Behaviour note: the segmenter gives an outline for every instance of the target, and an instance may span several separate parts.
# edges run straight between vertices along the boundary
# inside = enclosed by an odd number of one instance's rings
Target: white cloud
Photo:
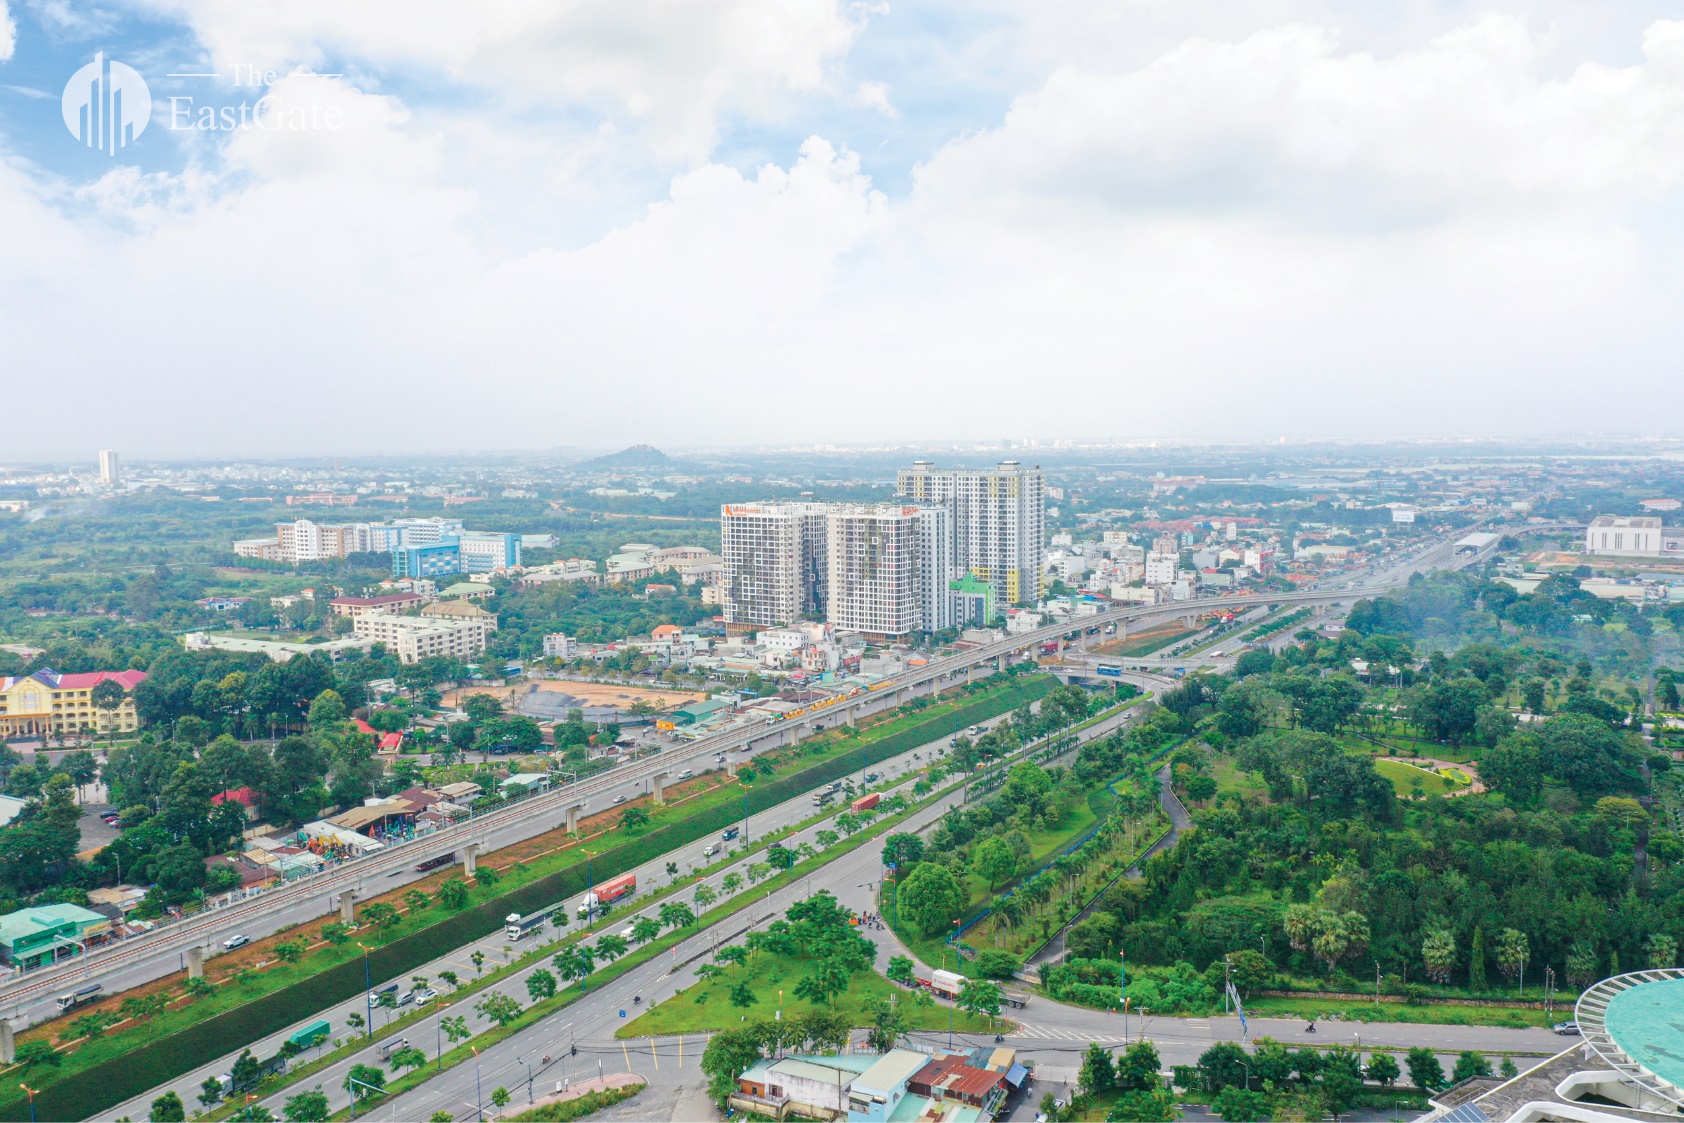
[[[764,118],[782,116],[791,95],[823,90],[831,69],[856,38],[862,17],[837,0],[524,0],[466,4],[432,0],[373,0],[349,5],[335,0],[263,0],[232,5],[215,0],[154,0],[159,7],[187,19],[220,67],[243,63],[284,70],[300,63],[326,65],[343,56],[376,71],[422,73],[498,92],[515,108],[530,105],[585,107],[637,127],[663,156],[699,162],[711,149],[721,117],[732,113]]]
[[[16,36],[16,27],[5,0],[0,0],[0,63],[11,59],[15,50]]]
[[[1139,65],[1063,66],[1017,98],[1000,119],[929,154],[904,197],[886,198],[847,147],[821,136],[747,173],[709,160],[679,174],[631,217],[570,226],[571,170],[604,152],[574,138],[548,146],[492,117],[448,113],[329,78],[290,75],[274,89],[284,103],[340,110],[339,130],[244,132],[223,146],[196,145],[185,174],[116,173],[77,191],[0,161],[0,228],[20,232],[0,260],[0,325],[13,377],[79,379],[79,443],[205,454],[525,447],[638,440],[705,443],[1039,433],[1402,435],[1673,423],[1636,405],[1675,389],[1679,178],[1684,165],[1684,31],[1654,23],[1627,64],[1551,65],[1544,38],[1510,17],[1488,17],[1391,53],[1344,48],[1333,31],[1301,23],[1182,43]],[[59,429],[12,432],[14,455],[65,453]]]

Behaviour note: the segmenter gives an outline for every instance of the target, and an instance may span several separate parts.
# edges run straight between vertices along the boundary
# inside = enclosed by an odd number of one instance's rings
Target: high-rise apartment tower
[[[828,506],[816,503],[750,503],[721,506],[721,554],[723,561],[724,615],[727,625],[779,626],[801,618],[825,620],[828,578],[826,517]]]
[[[993,585],[1000,604],[1036,604],[1043,590],[1043,552],[1045,509],[1045,482],[1042,470],[1009,460],[985,470],[938,470],[930,461],[920,461],[897,474],[897,495],[920,504],[946,506],[953,514],[955,567]]]

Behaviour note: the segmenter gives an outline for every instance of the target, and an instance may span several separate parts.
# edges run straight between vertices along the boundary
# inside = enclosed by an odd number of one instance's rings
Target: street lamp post
[[[363,950],[365,967],[365,1015],[367,1020],[365,1024],[366,1036],[372,1037],[372,990],[369,957],[370,949],[357,940],[357,946]]]
[[[34,1106],[34,1097],[37,1093],[37,1091],[20,1082],[19,1087],[27,1093],[29,1101],[30,1119],[31,1123],[35,1123],[36,1118]]]
[[[480,1057],[476,1047],[470,1046],[475,1058],[476,1088],[476,1110],[479,1123],[484,1122],[483,1103],[481,1091]]]
[[[435,1037],[436,1071],[442,1072],[442,1008],[440,1004],[440,995],[435,992],[433,999],[435,1010]]]
[[[533,1087],[534,1077],[532,1066],[523,1058],[517,1058],[517,1062],[523,1065],[528,1070],[528,1083],[529,1105],[534,1103]]]

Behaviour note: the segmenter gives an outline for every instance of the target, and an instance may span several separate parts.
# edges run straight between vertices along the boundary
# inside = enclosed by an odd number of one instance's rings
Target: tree
[[[728,873],[722,878],[721,885],[722,890],[728,895],[733,895],[742,888],[743,877],[734,871]]]
[[[897,833],[886,836],[883,846],[883,861],[885,865],[892,865],[904,871],[924,858],[924,841],[920,835],[912,833]],[[820,845],[827,848],[831,844],[826,844],[821,837]]]
[[[1151,1091],[1159,1089],[1162,1085],[1160,1056],[1151,1041],[1140,1041],[1129,1045],[1115,1063],[1115,1083],[1117,1088],[1126,1091]]]
[[[1084,1093],[1091,1096],[1100,1096],[1112,1091],[1116,1085],[1115,1071],[1111,1054],[1105,1046],[1095,1043],[1089,1045],[1083,1056],[1079,1072],[1079,1086]]]
[[[490,1097],[497,1108],[501,1109],[507,1105],[511,1099],[511,1094],[506,1087],[500,1086],[492,1091]]]
[[[1411,1084],[1425,1091],[1436,1091],[1446,1086],[1445,1076],[1441,1065],[1431,1049],[1423,1047],[1410,1048],[1406,1056],[1406,1065],[1410,1074]]]
[[[116,724],[115,719],[116,712],[129,697],[120,682],[110,679],[103,679],[90,689],[89,699],[93,706],[104,712],[108,728],[114,736]]]
[[[815,833],[815,837],[821,849],[828,849],[836,845],[840,840],[840,836],[837,832],[829,830],[820,830]]]
[[[1218,1116],[1227,1123],[1252,1123],[1272,1117],[1269,1098],[1265,1094],[1235,1087],[1227,1087],[1215,1098],[1212,1105]]]
[[[1003,994],[999,985],[995,982],[983,980],[965,979],[955,1003],[959,1008],[978,1014],[986,1014],[992,1017],[998,1016],[1003,1002]]]
[[[540,968],[530,973],[527,979],[526,988],[531,999],[535,1002],[553,997],[557,989],[557,981],[555,977],[550,971]]]
[[[1473,936],[1470,951],[1468,976],[1470,989],[1477,992],[1485,990],[1487,985],[1486,974],[1486,953],[1483,926],[1476,926]]]
[[[1186,780],[1183,787],[1189,799],[1197,803],[1203,803],[1213,798],[1217,792],[1217,781],[1211,777],[1199,774],[1195,774]]]
[[[661,923],[656,919],[641,915],[632,926],[632,940],[640,944],[645,943],[658,937],[661,929]]]
[[[677,901],[670,901],[662,904],[659,910],[659,918],[663,925],[675,928],[683,928],[691,926],[695,921],[695,914],[689,906]]]
[[[186,1116],[185,1106],[179,1095],[173,1091],[168,1091],[151,1102],[148,1118],[152,1123],[184,1123]]]
[[[764,862],[754,862],[749,865],[747,871],[748,880],[751,885],[756,884],[771,872],[771,866]]]
[[[1677,941],[1667,933],[1658,931],[1650,934],[1645,945],[1646,966],[1651,969],[1661,969],[1670,968],[1675,965],[1678,954]]]
[[[737,1091],[737,1081],[742,1072],[761,1058],[760,1034],[757,1027],[746,1027],[735,1029],[728,1029],[713,1035],[704,1051],[700,1067],[708,1077],[708,1095],[722,1109],[729,1096]]]
[[[1391,1087],[1400,1074],[1399,1066],[1394,1058],[1387,1052],[1375,1051],[1370,1056],[1365,1072],[1366,1078],[1387,1087]]]
[[[696,910],[698,914],[704,912],[718,900],[717,892],[705,884],[698,884],[693,895]]]
[[[388,1060],[395,1073],[406,1068],[415,1069],[426,1065],[426,1057],[420,1049],[413,1047],[408,1047],[397,1050]]]
[[[1454,1084],[1473,1077],[1487,1077],[1491,1075],[1490,1065],[1485,1057],[1480,1052],[1468,1050],[1459,1054],[1450,1080]]]
[[[467,1026],[465,1016],[443,1017],[439,1023],[447,1038],[453,1045],[459,1041],[467,1040],[472,1034],[472,1030]]]
[[[898,895],[901,910],[925,936],[945,932],[959,916],[966,903],[966,895],[950,871],[944,866],[931,862],[918,864],[901,886]]]
[[[745,1009],[752,1006],[756,1000],[756,996],[745,982],[739,981],[732,986],[729,991],[729,1001],[734,1006]]]
[[[796,861],[794,852],[780,844],[775,843],[768,847],[767,854],[768,863],[775,869],[782,871],[791,870]]]
[[[806,998],[816,1005],[828,1004],[833,998],[847,989],[851,971],[841,959],[835,956],[819,960],[795,986],[794,992],[797,996]]]
[[[1256,949],[1245,948],[1228,955],[1228,977],[1243,996],[1248,996],[1254,988],[1267,987],[1275,980],[1275,969],[1266,957]]]
[[[221,1102],[223,1096],[221,1082],[214,1076],[205,1078],[200,1087],[199,1101],[206,1109],[210,1108]]]
[[[297,1094],[288,1098],[285,1102],[282,1112],[284,1119],[292,1123],[325,1123],[331,1117],[328,1099],[318,1085],[315,1089]]]
[[[629,832],[634,831],[650,823],[649,813],[642,807],[628,807],[621,812],[620,821],[621,828]]]
[[[1006,880],[1017,870],[1017,855],[1002,838],[994,837],[983,840],[973,850],[972,867],[993,889]]]
[[[496,1022],[500,1026],[506,1026],[518,1018],[521,1012],[520,1004],[514,998],[501,994],[493,994],[483,997],[475,1003],[475,1009],[485,1019]]]
[[[886,966],[886,975],[891,980],[909,986],[913,984],[915,978],[913,961],[910,957],[903,955],[896,955],[889,959]]]
[[[50,1041],[38,1039],[18,1044],[15,1051],[15,1060],[22,1066],[58,1067],[62,1063],[63,1057],[54,1047]]]
[[[608,933],[599,938],[596,943],[596,950],[599,956],[605,960],[610,962],[625,954],[628,949],[628,943],[626,939],[616,933]]]
[[[439,899],[444,906],[453,910],[459,910],[465,906],[468,900],[469,892],[465,883],[458,878],[452,877],[443,882],[439,887],[438,894]]]
[[[487,865],[478,865],[473,878],[481,889],[490,890],[500,881],[500,875],[497,870]]]
[[[1448,983],[1456,962],[1457,954],[1454,935],[1445,929],[1440,928],[1429,931],[1424,938],[1422,946],[1422,958],[1428,977],[1440,985]]]
[[[1218,1042],[1205,1051],[1199,1058],[1197,1064],[1204,1090],[1214,1095],[1224,1088],[1237,1086],[1246,1087],[1248,1082],[1245,1065],[1250,1059],[1241,1046],[1232,1042]]]
[[[1496,956],[1499,969],[1506,979],[1514,981],[1522,974],[1530,956],[1529,943],[1524,933],[1511,928],[1505,928],[1498,937]]]

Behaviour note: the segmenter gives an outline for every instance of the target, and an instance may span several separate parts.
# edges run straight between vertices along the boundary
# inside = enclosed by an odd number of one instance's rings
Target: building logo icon
[[[148,87],[140,74],[129,66],[109,59],[102,52],[71,77],[62,95],[62,116],[71,134],[86,146],[112,155],[138,138],[145,130],[151,116],[152,100]]]

